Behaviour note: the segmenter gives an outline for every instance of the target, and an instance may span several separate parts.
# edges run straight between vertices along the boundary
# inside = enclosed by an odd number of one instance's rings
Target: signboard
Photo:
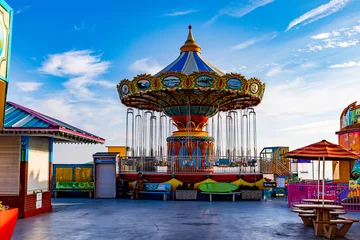
[[[42,201],[36,201],[36,209],[42,208]]]
[[[276,178],[277,187],[280,188],[285,188],[285,178],[279,177]]]
[[[95,158],[95,163],[115,163],[115,158],[107,157],[98,157],[100,158]]]
[[[311,163],[311,160],[301,159],[293,159],[293,163]]]
[[[256,83],[252,83],[250,86],[250,91],[252,94],[256,94],[259,90],[259,85]]]
[[[175,76],[169,76],[165,77],[162,81],[164,86],[169,87],[177,87],[180,83],[181,82],[180,78],[179,78]]]
[[[275,188],[276,188],[277,184],[276,186],[276,182],[264,182],[263,185],[264,187]]]
[[[137,81],[137,86],[139,90],[146,90],[150,88],[150,81],[146,79],[142,79]]]
[[[240,79],[234,78],[230,78],[227,82],[227,87],[231,89],[236,90],[240,89],[242,85],[242,81]]]
[[[0,129],[3,129],[4,122],[5,108],[6,101],[7,87],[9,67],[10,58],[11,40],[13,9],[4,1],[0,0]]]
[[[355,180],[349,180],[349,189],[352,190],[356,190],[357,188],[357,181]]]
[[[36,196],[36,209],[43,207],[42,206],[42,193],[37,193]]]
[[[206,75],[202,75],[202,76],[197,77],[195,81],[196,85],[197,85],[201,87],[211,87],[214,83],[214,79],[211,77]]]
[[[36,196],[36,201],[41,201],[42,199],[42,193],[37,193]]]
[[[222,159],[219,159],[218,161],[218,165],[229,165],[230,164],[230,160],[226,158]]]
[[[129,93],[129,89],[128,85],[124,84],[121,89],[123,95],[127,95]]]

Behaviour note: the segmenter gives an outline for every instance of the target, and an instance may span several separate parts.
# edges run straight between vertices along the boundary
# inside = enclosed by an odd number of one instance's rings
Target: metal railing
[[[271,158],[260,158],[260,170],[262,173],[271,174],[275,174],[279,176],[289,176],[290,174],[290,168],[280,160],[275,160]]]
[[[334,200],[334,204],[343,206],[345,210],[352,211],[360,211],[360,187],[354,188],[355,189],[349,188],[348,183],[325,183],[324,199],[330,200]],[[306,204],[302,199],[317,199],[319,194],[319,198],[322,199],[322,187],[320,187],[320,193],[318,193],[318,185],[314,183],[289,183],[287,187],[288,189],[288,205],[292,206],[299,203]]]
[[[283,163],[282,161],[278,160],[276,162],[276,172],[278,176],[289,176],[290,174],[290,168]]]
[[[121,173],[130,172],[145,172],[168,173],[238,173],[236,174],[245,173],[261,173],[261,169],[262,159],[253,157],[230,157],[232,158],[220,157],[209,158],[201,157],[175,157],[129,157],[120,159],[120,164],[119,168]]]

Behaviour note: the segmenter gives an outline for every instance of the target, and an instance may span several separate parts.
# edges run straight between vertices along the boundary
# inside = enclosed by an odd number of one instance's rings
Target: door
[[[11,137],[1,136],[0,139],[0,182],[1,180],[0,187],[0,195],[11,196],[9,195],[17,196],[19,195],[20,177],[20,151],[21,142],[20,137]]]
[[[95,191],[95,197],[98,198],[115,198],[116,196],[116,176],[115,174],[116,168],[115,164],[96,164],[95,175],[96,180]]]

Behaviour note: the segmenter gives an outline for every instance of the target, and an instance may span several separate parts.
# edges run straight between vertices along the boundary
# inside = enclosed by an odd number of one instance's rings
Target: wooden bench
[[[162,194],[163,196],[163,200],[165,201],[167,200],[167,196],[171,194],[171,184],[167,183],[153,183],[145,182],[145,191],[140,191],[137,193],[142,194]],[[135,181],[134,186],[136,186],[136,182]],[[130,197],[133,198],[133,197],[134,196]]]
[[[338,219],[340,214],[341,215],[348,213],[346,212],[348,211],[342,210],[333,210],[335,211],[330,211],[330,216],[332,220]]]
[[[347,220],[355,222],[359,222],[359,219],[355,218],[348,217],[342,216],[344,217],[339,217],[339,219]]]
[[[94,187],[94,183],[92,182],[57,182],[55,186],[55,189],[53,189],[55,199],[56,198],[58,197],[58,192],[87,192],[89,196],[89,198],[92,198],[93,197]]]
[[[200,193],[209,195],[209,201],[212,202],[212,195],[232,195],[232,200],[234,203],[235,199],[235,195],[241,195],[241,192],[228,192],[224,193],[216,192],[202,192]]]
[[[340,219],[334,219],[336,220],[322,221],[316,221],[316,223],[323,224],[323,228],[324,236],[328,238],[329,239],[333,239],[337,236],[340,237],[344,237],[352,225],[354,221],[350,220]],[[340,228],[337,228],[337,225],[340,225]]]
[[[305,226],[313,226],[316,215],[314,211],[312,210],[306,210],[296,209],[296,208],[291,210],[292,212],[299,213],[299,216],[302,220]],[[331,219],[334,220],[335,220],[339,218],[338,216],[344,214],[345,214],[348,212],[341,210],[330,211]],[[345,217],[341,218],[344,219],[344,218]]]
[[[336,215],[340,215],[347,214],[347,211],[343,210],[333,210],[335,211],[330,211],[330,214]]]
[[[304,210],[296,208],[292,208],[294,209],[291,209],[291,211],[296,213],[303,214],[311,214],[315,212],[312,210]]]
[[[336,236],[343,237],[344,237],[350,228],[352,224],[349,225],[347,231],[344,227],[341,231],[339,230],[336,231]],[[350,221],[353,223],[355,222],[359,222],[359,219],[355,218],[348,217],[344,216],[340,217],[338,217],[339,220],[343,220]]]
[[[314,221],[316,218],[316,214],[314,213],[300,213],[298,216],[301,218],[305,226],[312,226],[314,225]]]

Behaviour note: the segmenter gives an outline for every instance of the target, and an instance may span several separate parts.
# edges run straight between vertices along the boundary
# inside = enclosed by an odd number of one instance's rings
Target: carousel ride
[[[223,161],[240,166],[240,170],[256,166],[249,164],[257,161],[256,116],[254,107],[261,102],[266,85],[256,78],[245,78],[242,74],[232,73],[224,73],[205,60],[202,56],[200,47],[193,38],[191,25],[190,27],[186,43],[180,48],[180,56],[169,65],[155,75],[145,74],[138,75],[131,80],[125,79],[120,82],[117,88],[121,101],[127,107],[126,124],[126,135],[127,159],[139,159],[150,162],[156,165],[171,166],[173,172],[188,169],[209,171],[215,163]],[[146,171],[149,166],[144,163],[138,171]]]

